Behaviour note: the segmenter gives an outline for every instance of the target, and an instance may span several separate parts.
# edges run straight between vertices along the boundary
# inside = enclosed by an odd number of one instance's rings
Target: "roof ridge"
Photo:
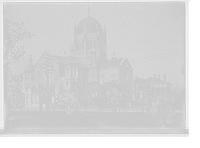
[[[124,58],[116,58],[118,59],[114,59],[106,60],[102,63],[100,68],[106,68],[115,67],[119,66],[119,65]]]

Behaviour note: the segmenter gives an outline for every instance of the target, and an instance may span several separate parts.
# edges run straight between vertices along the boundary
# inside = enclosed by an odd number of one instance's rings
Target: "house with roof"
[[[113,55],[113,57],[111,59],[103,61],[104,62],[99,63],[99,65],[98,65],[100,70],[99,75],[100,78],[99,79],[100,84],[102,84],[106,82],[113,81],[113,80],[117,82],[119,84],[125,86],[132,87],[132,83],[133,71],[132,67],[128,59],[129,58],[118,58]]]
[[[132,84],[133,70],[128,58],[117,58],[114,53],[111,59],[107,59],[107,32],[106,28],[101,26],[100,22],[91,16],[89,12],[87,17],[82,20],[74,27],[73,38],[73,44],[70,50],[70,55],[65,54],[62,56],[54,55],[46,51],[42,54],[38,61],[34,65],[33,62],[32,57],[30,57],[27,67],[24,73],[25,80],[24,81],[25,91],[27,95],[30,99],[31,93],[31,87],[35,86],[37,87],[40,85],[54,86],[56,92],[63,90],[70,91],[75,85],[79,85],[83,86],[89,83],[93,82],[97,82],[102,85],[103,83],[112,81],[116,81],[118,84],[132,88]]]
[[[165,74],[164,73],[163,80],[160,78],[160,74],[159,76],[158,74],[156,78],[156,74],[154,74],[153,77],[151,77],[147,79],[146,79],[149,84],[151,84],[151,86],[155,86],[156,88],[159,87],[163,87],[168,90],[171,90],[171,88],[173,84],[169,82],[167,82],[167,75]]]

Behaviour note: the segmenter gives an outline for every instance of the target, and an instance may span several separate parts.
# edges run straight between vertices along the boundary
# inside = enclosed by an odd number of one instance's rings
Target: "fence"
[[[79,113],[83,112],[87,113],[91,112],[98,113],[113,113],[114,106],[110,105],[92,105],[90,106],[81,106],[78,110]],[[147,112],[147,107],[145,106],[132,107],[124,106],[116,106],[116,112],[119,113],[143,113]],[[67,106],[54,106],[50,107],[50,112],[66,112],[67,110]],[[39,112],[39,107],[24,107],[23,110],[25,112]],[[71,111],[74,112],[75,112],[75,108],[73,107],[71,107]],[[20,110],[21,109],[17,108],[16,112],[20,112]],[[12,108],[11,108],[7,110],[14,111],[14,109]],[[46,112],[46,108],[44,108],[44,112]]]

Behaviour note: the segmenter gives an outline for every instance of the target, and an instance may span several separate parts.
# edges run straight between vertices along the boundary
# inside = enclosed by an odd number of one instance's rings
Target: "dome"
[[[76,31],[74,32],[79,33],[83,33],[85,29],[86,32],[102,32],[102,27],[99,21],[89,16],[86,18],[85,18],[79,22],[79,23],[76,28]]]

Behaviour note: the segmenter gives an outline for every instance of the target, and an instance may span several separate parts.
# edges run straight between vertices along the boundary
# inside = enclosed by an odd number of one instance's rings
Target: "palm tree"
[[[95,103],[94,98],[99,97],[99,94],[102,89],[101,85],[97,82],[93,82],[89,83],[89,84],[87,88],[88,90],[92,95],[92,100],[95,105]]]

